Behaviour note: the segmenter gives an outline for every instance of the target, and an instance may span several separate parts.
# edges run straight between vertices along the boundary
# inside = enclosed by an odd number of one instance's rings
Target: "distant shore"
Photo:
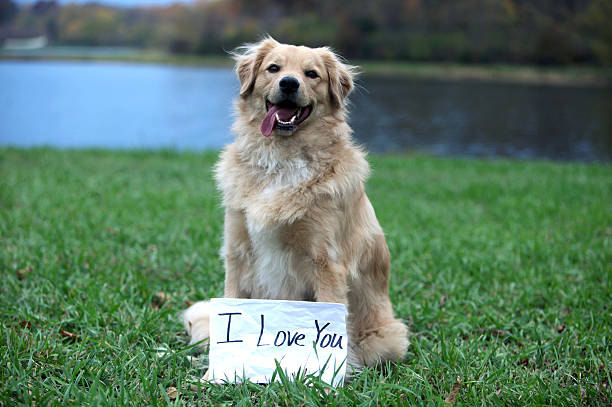
[[[349,62],[359,66],[362,75],[394,75],[411,76],[416,78],[448,80],[471,80],[512,83],[560,85],[571,86],[592,86],[603,87],[612,86],[612,68],[607,68],[588,66],[548,66],[544,67],[524,65],[492,64],[472,64],[394,61],[354,61]],[[192,55],[175,55],[152,51],[140,51],[132,53],[106,54],[72,54],[10,53],[0,50],[0,60],[67,60],[146,63],[209,67],[224,67],[229,68],[233,66],[233,60],[228,56],[212,55],[208,56]]]

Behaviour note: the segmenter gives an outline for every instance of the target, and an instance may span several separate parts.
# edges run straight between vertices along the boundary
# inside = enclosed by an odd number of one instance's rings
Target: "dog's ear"
[[[243,98],[247,97],[252,92],[258,72],[265,56],[275,47],[280,43],[270,37],[268,37],[258,43],[250,44],[246,44],[231,53],[236,62],[235,70],[239,79],[241,86],[239,95]]]
[[[329,86],[329,92],[332,105],[337,108],[344,106],[345,100],[354,87],[354,78],[356,74],[356,67],[345,64],[341,62],[339,57],[332,51],[328,48],[324,47],[321,54],[328,74]]]

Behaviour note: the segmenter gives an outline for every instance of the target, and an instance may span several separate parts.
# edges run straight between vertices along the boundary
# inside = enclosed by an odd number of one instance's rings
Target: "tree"
[[[11,0],[0,0],[0,24],[11,21],[16,14],[18,9],[16,4]]]

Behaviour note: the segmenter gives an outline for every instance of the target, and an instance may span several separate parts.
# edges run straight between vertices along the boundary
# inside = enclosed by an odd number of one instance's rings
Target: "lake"
[[[0,146],[51,146],[63,148],[173,148],[181,150],[218,149],[233,139],[229,132],[232,98],[237,94],[238,84],[231,69],[121,63],[38,61],[0,61]],[[612,92],[609,88],[504,84],[473,81],[444,81],[385,76],[365,76],[360,79],[358,88],[351,98],[351,122],[357,140],[372,151],[386,153],[418,151],[445,156],[509,157],[521,159],[541,158],[557,160],[612,161]]]

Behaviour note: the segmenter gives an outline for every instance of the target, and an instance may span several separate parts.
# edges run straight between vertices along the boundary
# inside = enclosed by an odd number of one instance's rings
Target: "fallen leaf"
[[[178,396],[178,390],[174,387],[169,387],[166,389],[167,393],[167,394],[170,400],[175,400]]]
[[[27,276],[29,274],[33,271],[33,269],[32,267],[28,265],[25,269],[19,269],[17,272],[17,278],[20,280],[24,280]]]
[[[163,292],[159,292],[154,295],[152,300],[153,306],[154,309],[158,310],[167,302],[171,300],[171,296]]]
[[[73,339],[79,338],[80,336],[76,334],[64,330],[60,330],[59,333],[60,335]]]
[[[461,380],[460,376],[457,376],[456,382],[454,384],[448,395],[447,395],[445,399],[445,403],[449,405],[454,405],[456,401],[457,393],[459,392],[461,385]]]

